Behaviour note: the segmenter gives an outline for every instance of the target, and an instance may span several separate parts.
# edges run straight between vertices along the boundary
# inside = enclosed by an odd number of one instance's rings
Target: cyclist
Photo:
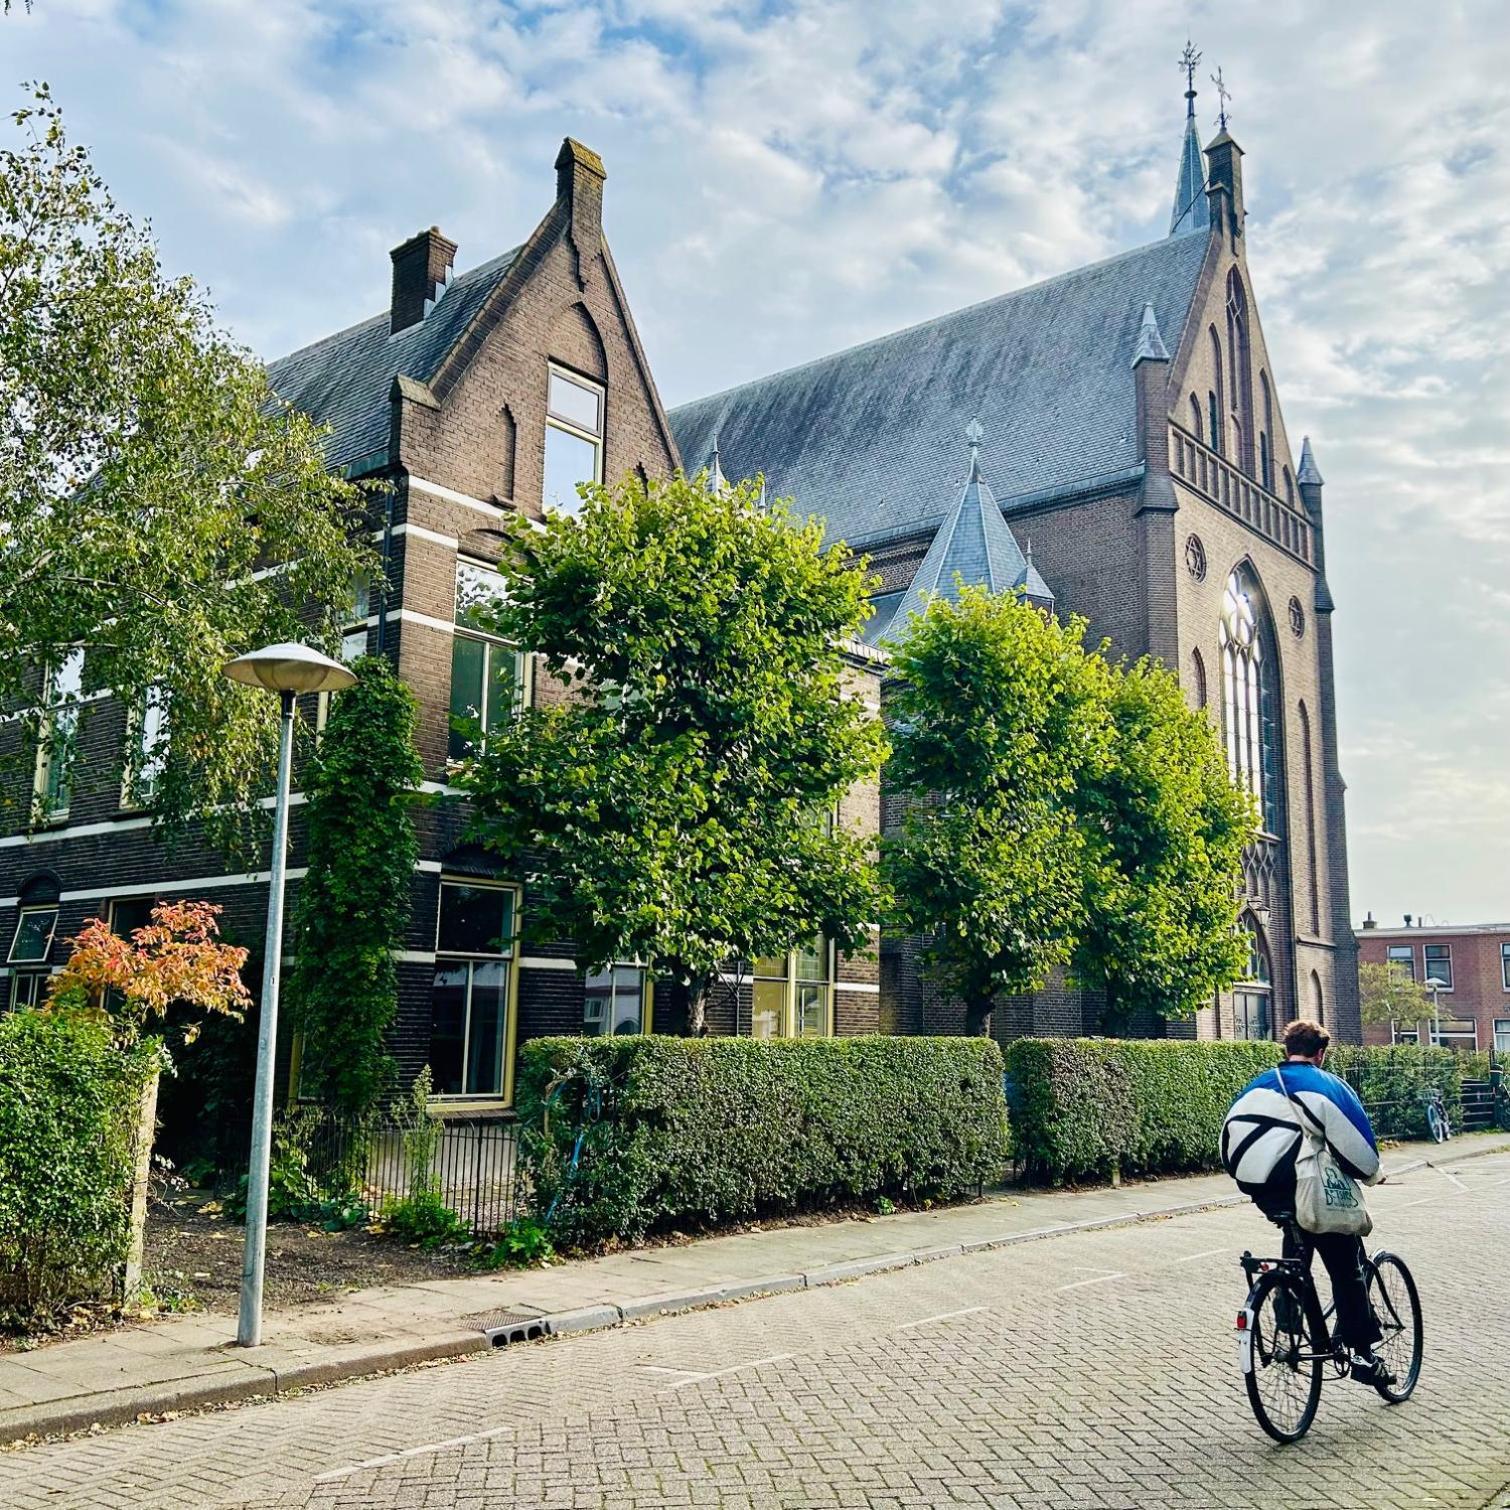
[[[1301,1114],[1289,1098],[1300,1099],[1323,1129],[1330,1152],[1345,1172],[1371,1186],[1383,1178],[1376,1141],[1366,1111],[1350,1086],[1322,1068],[1331,1036],[1311,1020],[1289,1022],[1283,1034],[1284,1063],[1253,1078],[1232,1104],[1222,1129],[1221,1154],[1224,1168],[1267,1217],[1285,1226],[1284,1257],[1301,1259],[1309,1266],[1313,1252],[1319,1254],[1332,1282],[1338,1338],[1350,1351],[1353,1377],[1370,1384],[1394,1382],[1372,1349],[1381,1336],[1368,1298],[1362,1239],[1345,1234],[1300,1233],[1295,1224],[1295,1163],[1302,1141]]]

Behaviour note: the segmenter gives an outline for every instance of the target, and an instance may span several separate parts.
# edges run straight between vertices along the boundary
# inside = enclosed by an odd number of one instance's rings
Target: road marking
[[[1196,1261],[1202,1259],[1228,1253],[1230,1250],[1226,1248],[1217,1248],[1180,1258],[1177,1262],[1182,1264]]]
[[[1432,1166],[1439,1173],[1447,1179],[1459,1189],[1466,1191],[1468,1188],[1457,1176],[1451,1173],[1448,1169],[1437,1166]]]
[[[901,1324],[892,1330],[905,1330],[918,1327],[945,1320],[978,1313],[989,1308],[984,1305],[941,1313]]]
[[[339,1469],[328,1471],[315,1477],[312,1482],[321,1483],[392,1465],[420,1455],[440,1452],[452,1448],[473,1445],[513,1430],[515,1426],[509,1425],[417,1446],[359,1462]]]
[[[660,1366],[642,1363],[636,1366],[645,1371],[682,1376],[697,1375],[698,1371],[685,1368]]]
[[[679,1389],[690,1384],[699,1383],[725,1376],[741,1370],[758,1367],[767,1364],[790,1359],[795,1356],[787,1352],[764,1357],[744,1363],[733,1365],[720,1370],[695,1374],[669,1386],[670,1389]]]
[[[1056,1287],[1056,1293],[1107,1282],[1125,1277],[1125,1272],[1117,1272],[1104,1274],[1091,1278]]]

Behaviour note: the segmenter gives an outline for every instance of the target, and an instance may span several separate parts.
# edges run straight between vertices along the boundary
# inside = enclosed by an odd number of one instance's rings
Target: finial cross
[[[1193,99],[1196,93],[1193,80],[1195,71],[1201,60],[1202,54],[1194,48],[1192,42],[1187,39],[1187,43],[1178,65],[1187,75],[1187,98]]]
[[[1226,131],[1228,122],[1228,106],[1232,97],[1223,80],[1221,67],[1211,77],[1213,82],[1216,86],[1219,99],[1219,119],[1220,129]]]

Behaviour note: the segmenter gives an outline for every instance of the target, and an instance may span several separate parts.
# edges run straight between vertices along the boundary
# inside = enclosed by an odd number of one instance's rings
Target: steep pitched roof
[[[389,443],[390,393],[394,379],[401,374],[426,383],[466,328],[474,314],[518,256],[519,247],[453,278],[442,297],[422,320],[395,334],[389,333],[390,317],[388,310],[268,364],[267,371],[275,393],[331,430],[325,442],[326,462],[334,470],[349,468],[358,473],[382,464]]]
[[[875,612],[865,629],[865,638],[873,644],[902,632],[913,614],[924,612],[934,596],[957,601],[960,583],[984,586],[994,593],[1025,587],[1029,595],[1051,605],[1054,596],[1019,546],[988,484],[981,475],[978,454],[973,443],[970,473],[960,497],[916,571],[907,590],[875,600]]]
[[[801,509],[826,518],[830,537],[854,543],[927,530],[941,522],[940,481],[959,474],[955,439],[969,415],[978,414],[1002,459],[995,472],[1005,504],[1125,474],[1139,465],[1135,387],[1128,370],[1137,343],[1145,304],[1152,303],[1160,329],[1182,331],[1207,248],[1206,234],[1176,236],[673,410],[669,417],[688,471],[708,465],[713,435],[718,435],[724,474],[735,478],[763,471],[775,496],[793,496]]]

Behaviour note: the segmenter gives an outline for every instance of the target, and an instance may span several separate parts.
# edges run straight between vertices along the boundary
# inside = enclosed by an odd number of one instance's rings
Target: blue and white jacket
[[[1221,1157],[1224,1168],[1247,1194],[1293,1186],[1295,1159],[1301,1145],[1302,1115],[1289,1099],[1294,1096],[1316,1120],[1305,1119],[1308,1131],[1322,1131],[1331,1152],[1344,1171],[1366,1184],[1375,1184],[1381,1176],[1380,1158],[1370,1121],[1355,1092],[1341,1079],[1308,1063],[1287,1063],[1256,1076],[1235,1099],[1224,1122],[1221,1137]]]

